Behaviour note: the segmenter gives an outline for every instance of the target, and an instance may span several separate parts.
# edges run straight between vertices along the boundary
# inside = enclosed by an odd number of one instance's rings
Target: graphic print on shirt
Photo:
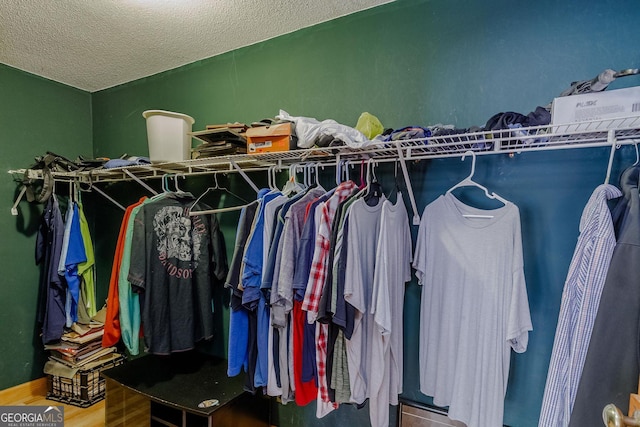
[[[157,239],[157,248],[159,260],[169,275],[178,278],[191,278],[198,265],[197,261],[200,256],[202,238],[205,228],[198,216],[194,218],[192,229],[192,222],[189,216],[184,214],[184,209],[177,206],[165,206],[154,215],[153,226]],[[178,266],[179,261],[192,263],[190,268],[182,268]]]

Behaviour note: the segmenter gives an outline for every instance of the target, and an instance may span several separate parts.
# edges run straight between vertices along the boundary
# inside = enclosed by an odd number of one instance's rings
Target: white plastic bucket
[[[152,162],[167,162],[188,160],[191,156],[191,138],[190,133],[194,122],[193,118],[184,114],[160,110],[147,110],[142,114],[146,121],[149,152],[149,157]]]

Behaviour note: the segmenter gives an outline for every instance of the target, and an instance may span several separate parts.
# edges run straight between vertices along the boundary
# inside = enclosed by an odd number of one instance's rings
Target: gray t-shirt
[[[418,233],[413,265],[419,282],[423,286],[421,300],[420,361],[420,392],[434,397],[434,405],[449,406],[449,417],[463,422],[469,427],[502,427],[504,403],[510,362],[510,351],[525,352],[528,342],[528,331],[532,330],[524,274],[519,209],[511,202],[497,209],[487,211],[465,205],[451,194],[441,196],[425,208]],[[471,215],[484,215],[490,217],[475,217]]]
[[[306,205],[327,192],[321,187],[316,187],[311,189],[297,201],[291,205],[285,216],[285,223],[281,239],[282,245],[282,255],[279,259],[280,263],[276,296],[272,294],[271,302],[272,306],[272,317],[274,324],[281,325],[285,323],[287,316],[291,311],[293,307],[293,286],[296,262],[298,257],[300,239],[304,224]]]
[[[363,403],[368,396],[368,386],[370,375],[370,369],[375,368],[370,366],[371,350],[374,322],[370,308],[373,289],[374,272],[376,260],[376,252],[379,234],[382,209],[384,198],[381,198],[376,206],[368,206],[364,199],[360,198],[353,203],[348,209],[347,254],[344,296],[346,301],[356,309],[353,332],[350,339],[346,343],[348,360],[349,380],[351,388],[351,400],[355,403]]]

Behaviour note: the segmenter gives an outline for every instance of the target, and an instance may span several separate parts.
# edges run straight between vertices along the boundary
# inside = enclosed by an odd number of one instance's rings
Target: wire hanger
[[[219,185],[217,177],[218,173],[214,173],[214,186],[208,188],[193,202],[189,208],[189,216],[193,216],[211,214],[227,212],[240,210],[246,207],[251,204],[243,198],[232,192],[225,187]],[[222,208],[212,209],[199,211],[191,210],[203,197],[211,191],[217,191],[215,190],[223,191],[231,195],[244,202],[244,204]]]
[[[214,174],[214,179],[217,189],[225,192],[238,199],[245,203],[249,203],[245,198],[231,191],[231,190],[224,186],[219,185],[218,182],[217,178],[217,174]]]
[[[490,192],[486,187],[478,183],[473,180],[473,176],[475,172],[475,168],[476,158],[475,152],[468,150],[463,155],[461,160],[464,161],[466,156],[470,155],[472,158],[471,172],[467,177],[447,190],[446,194],[451,194],[453,190],[461,187],[468,186],[473,186],[483,190],[486,196],[491,199],[496,199],[506,205],[509,202],[494,192]],[[464,215],[462,216],[469,217],[493,218],[493,215]]]

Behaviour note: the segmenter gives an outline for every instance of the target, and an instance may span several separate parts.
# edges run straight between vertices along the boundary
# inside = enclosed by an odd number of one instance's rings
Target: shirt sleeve
[[[311,323],[316,320],[321,289],[324,279],[326,263],[325,262],[326,251],[325,242],[326,238],[325,235],[328,234],[328,227],[325,212],[327,211],[326,202],[318,207],[320,214],[316,216],[317,224],[319,224],[317,233],[309,278],[302,307],[303,310],[308,312],[308,321]]]
[[[425,276],[426,270],[425,260],[427,255],[426,250],[428,234],[427,229],[427,209],[424,210],[421,220],[418,231],[415,250],[413,260],[413,267],[416,271],[416,276],[418,280],[418,284],[423,285],[423,281]]]
[[[281,257],[280,270],[278,280],[276,304],[283,306],[286,314],[292,309],[293,284],[295,272],[295,263],[297,259],[297,246],[296,235],[298,235],[296,219],[293,214],[291,207],[287,214],[282,236],[282,250],[283,256]]]
[[[527,292],[524,274],[524,270],[521,233],[519,217],[515,224],[514,234],[513,267],[513,279],[507,331],[507,339],[514,352],[521,353],[526,351],[528,344],[528,331],[532,331],[532,324],[530,316]]]
[[[254,219],[242,259],[241,277],[241,281],[243,289],[242,300],[243,305],[248,309],[253,311],[257,308],[260,297],[260,292],[262,268],[261,269],[262,257],[262,247],[263,233],[261,217],[263,207],[262,202]]]
[[[125,212],[121,225],[116,246],[110,279],[106,308],[106,315],[104,325],[104,333],[102,339],[102,347],[110,347],[117,344],[120,339],[121,335],[119,316],[118,281],[119,273],[122,257],[122,251],[126,229],[126,225],[133,208],[131,205]]]
[[[211,244],[212,250],[211,257],[213,277],[219,282],[223,281],[226,277],[228,272],[228,265],[226,253],[226,247],[223,234],[220,229],[219,224],[215,215],[211,215],[210,227],[211,233]]]
[[[134,222],[131,246],[131,261],[128,273],[127,274],[127,278],[130,283],[141,290],[145,289],[145,278],[147,258],[145,219],[145,206],[143,206],[135,217]]]
[[[346,239],[347,246],[345,286],[344,293],[345,300],[361,313],[367,313],[367,307],[362,289],[364,280],[364,275],[362,271],[360,247],[357,243],[357,238],[359,231],[358,229],[359,221],[350,221],[346,236],[342,236]],[[349,208],[350,212],[354,205]]]

